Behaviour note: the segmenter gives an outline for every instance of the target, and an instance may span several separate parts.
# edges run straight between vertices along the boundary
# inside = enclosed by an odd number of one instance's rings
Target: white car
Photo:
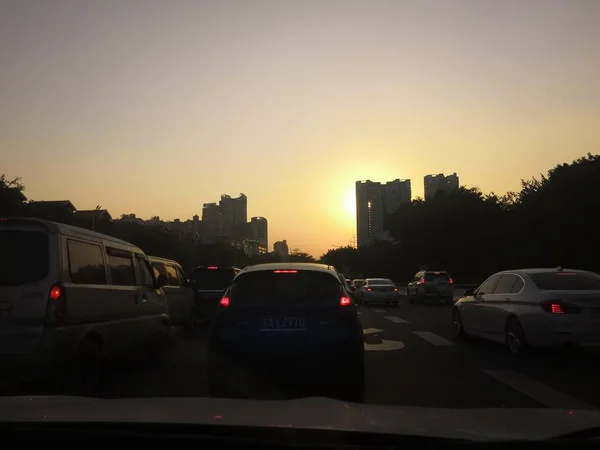
[[[500,272],[491,276],[474,291],[468,290],[463,298],[459,299],[453,308],[453,331],[457,338],[475,336],[506,344],[510,352],[516,355],[524,352],[529,348],[550,348],[573,345],[600,345],[600,275],[585,271],[559,268],[524,269]]]
[[[400,293],[394,282],[390,279],[378,278],[369,278],[365,280],[365,284],[359,288],[359,296],[364,306],[368,303],[385,303],[394,306],[398,305],[400,298]]]

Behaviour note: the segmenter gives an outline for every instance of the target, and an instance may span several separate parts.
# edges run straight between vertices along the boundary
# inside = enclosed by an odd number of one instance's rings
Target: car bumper
[[[585,346],[600,346],[600,320],[591,320],[582,315],[556,315],[556,317],[545,317],[545,321],[537,320],[528,322],[522,319],[522,322],[529,345],[536,348],[550,348],[570,345]]]
[[[372,295],[364,294],[362,298],[364,303],[375,303],[400,302],[400,293],[392,293],[390,294],[384,294]]]

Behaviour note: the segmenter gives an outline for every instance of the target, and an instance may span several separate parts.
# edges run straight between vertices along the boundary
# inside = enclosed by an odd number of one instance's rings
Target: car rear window
[[[542,290],[573,290],[577,291],[586,290],[600,290],[600,276],[595,274],[580,272],[538,272],[529,275],[532,280],[537,287]]]
[[[289,271],[263,271],[247,273],[239,276],[231,286],[229,294],[232,306],[243,306],[248,307],[297,305],[320,306],[338,306],[342,292],[342,287],[339,281],[332,275],[315,271],[291,270]]]
[[[372,286],[375,285],[394,285],[393,281],[388,279],[371,279],[373,280],[368,280],[368,285]]]
[[[21,285],[36,282],[46,277],[49,267],[49,243],[47,233],[39,231],[13,230],[0,230],[0,247],[2,254],[2,258],[0,258],[0,285],[6,286],[13,285]]]
[[[434,281],[438,279],[449,280],[450,280],[450,275],[446,272],[426,272],[425,275],[425,281]]]
[[[228,288],[232,281],[235,275],[235,270],[232,268],[218,268],[214,269],[208,268],[197,268],[192,273],[191,277],[196,288],[200,290],[224,290]]]

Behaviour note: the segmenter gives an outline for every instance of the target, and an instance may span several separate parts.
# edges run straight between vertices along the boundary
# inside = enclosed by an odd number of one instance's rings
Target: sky
[[[145,218],[157,215],[166,220],[201,215],[202,203],[218,201],[221,194],[247,194],[249,216],[265,216],[269,222],[269,244],[286,238],[290,246],[319,256],[331,247],[350,244],[355,233],[354,182],[360,180],[388,181],[398,178],[412,180],[413,197],[423,196],[423,176],[432,173],[458,173],[461,184],[500,194],[519,189],[520,180],[541,174],[557,164],[600,151],[600,0],[553,0],[315,0],[102,0],[0,0],[0,173],[22,177],[28,197],[37,200],[71,200],[78,209],[106,208],[114,216],[129,212]]]

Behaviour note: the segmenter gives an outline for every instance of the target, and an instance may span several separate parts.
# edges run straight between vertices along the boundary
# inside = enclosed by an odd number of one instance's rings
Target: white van
[[[163,288],[167,298],[172,325],[183,326],[189,329],[193,328],[196,322],[195,307],[195,299],[194,292],[180,264],[176,261],[158,257],[149,256],[149,259],[156,271],[154,276],[164,275],[167,279],[167,283]]]
[[[0,251],[2,256],[0,266],[0,378],[9,378],[13,381],[33,381],[55,375],[63,377],[68,373],[76,373],[77,390],[95,389],[102,362],[107,359],[122,359],[140,351],[161,353],[168,341],[170,329],[170,320],[166,299],[162,287],[167,281],[162,277],[156,278],[148,259],[141,249],[122,240],[77,227],[31,218],[0,218]]]

